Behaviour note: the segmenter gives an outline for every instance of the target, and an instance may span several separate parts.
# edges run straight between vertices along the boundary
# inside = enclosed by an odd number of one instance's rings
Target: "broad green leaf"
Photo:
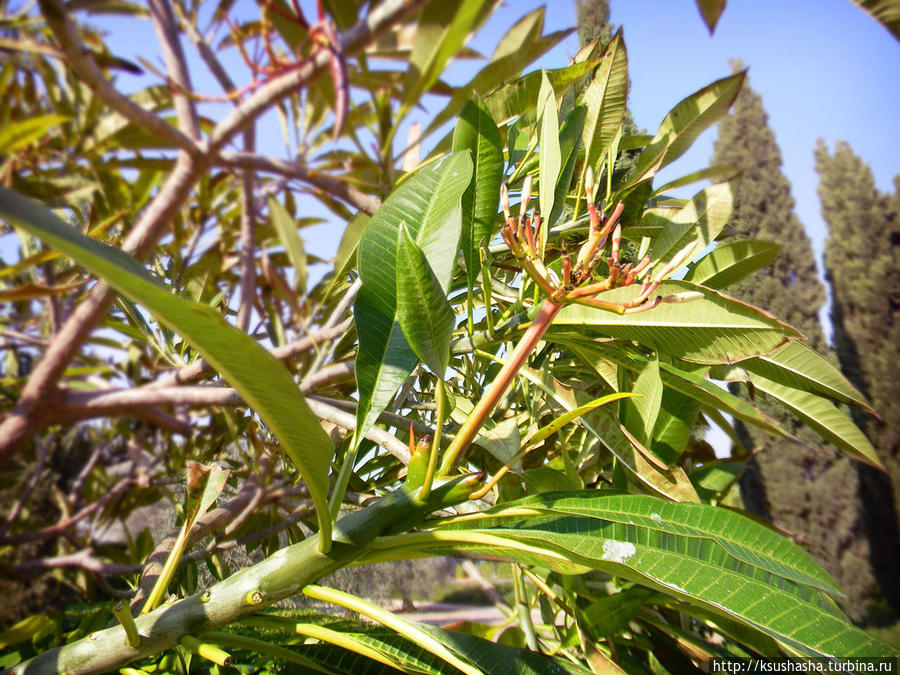
[[[297,231],[297,224],[284,206],[271,195],[268,200],[269,213],[271,222],[280,240],[295,271],[295,279],[294,288],[302,295],[306,293],[307,271],[307,262],[304,244]]]
[[[493,91],[484,97],[484,101],[492,117],[500,126],[529,111],[533,109],[541,88],[544,74],[548,77],[554,91],[563,92],[573,83],[596,67],[596,62],[582,62],[558,69],[531,72]]]
[[[501,556],[563,570],[580,565],[614,574],[713,612],[737,620],[776,639],[802,655],[835,657],[889,655],[894,649],[851,625],[819,590],[835,591],[832,580],[799,547],[767,528],[729,510],[698,504],[676,504],[645,496],[596,493],[596,491],[537,495],[479,514],[452,519],[435,531],[398,537],[389,544],[444,552],[470,546]]]
[[[664,388],[662,396],[659,414],[653,432],[653,437],[649,445],[651,451],[665,463],[670,466],[678,463],[691,438],[692,432],[700,410],[700,405],[698,401],[671,388]]]
[[[556,32],[544,37],[540,37],[523,45],[518,49],[495,60],[485,66],[467,83],[456,89],[444,109],[439,112],[429,124],[423,134],[427,136],[435,131],[448,121],[457,116],[471,98],[473,93],[485,95],[497,88],[498,83],[506,82],[519,76],[523,69],[555,46],[571,33],[571,29]]]
[[[412,238],[407,227],[401,222],[397,252],[396,283],[398,297],[397,304],[398,320],[407,341],[420,360],[439,377],[443,377],[449,362],[449,348],[451,334],[455,326],[455,316],[443,290],[424,254]]]
[[[665,386],[699,402],[705,408],[723,411],[778,436],[790,436],[774,420],[761,412],[747,402],[698,374],[670,363],[660,362],[660,374]],[[649,361],[646,357],[617,345],[574,340],[567,336],[561,343],[566,345],[591,367],[597,370],[596,359],[602,359],[639,373]]]
[[[360,241],[357,256],[362,286],[356,300],[354,315],[359,341],[359,350],[356,361],[356,374],[360,397],[357,413],[356,442],[360,440],[389,403],[416,365],[417,359],[403,335],[397,317],[397,247],[401,222],[406,225],[412,238],[422,251],[443,291],[447,292],[455,264],[462,219],[461,198],[470,181],[473,165],[467,153],[460,153],[447,158],[437,166],[420,171],[395,190],[369,222]]]
[[[885,470],[870,442],[849,417],[829,401],[806,391],[798,390],[750,372],[748,374],[749,380],[755,389],[780,402],[788,408],[801,420],[824,439],[845,452],[877,468]]]
[[[691,265],[683,279],[715,289],[723,289],[742,279],[773,261],[780,249],[780,245],[773,242],[754,240],[719,243],[710,253]]]
[[[494,62],[527,48],[530,44],[540,40],[544,29],[546,6],[541,6],[520,18],[497,43],[490,60]]]
[[[649,361],[639,374],[631,390],[635,398],[623,400],[620,404],[620,418],[627,429],[644,445],[648,445],[653,436],[653,432],[660,409],[663,391],[663,386],[660,374],[658,357]]]
[[[403,111],[409,110],[419,98],[438,78],[449,60],[463,45],[473,30],[485,19],[492,9],[497,0],[444,0],[440,2],[432,2],[427,4],[419,16],[415,40],[403,89]]]
[[[628,87],[627,54],[620,29],[606,48],[601,62],[584,94],[584,103],[587,113],[582,135],[583,146],[585,150],[586,164],[596,171],[604,153],[610,146],[624,116]]]
[[[648,450],[636,447],[637,440],[626,436],[624,429],[613,416],[601,413],[579,415],[578,421],[607,451],[617,458],[638,484],[656,494],[676,501],[695,502],[699,500],[684,471],[679,467],[664,469],[656,466],[645,458]],[[562,384],[546,370],[539,372],[524,366],[520,371],[520,376],[525,377],[566,411],[573,412],[588,403],[585,396]]]
[[[470,151],[474,164],[473,180],[462,196],[462,222],[461,245],[466,265],[468,283],[470,289],[478,283],[480,268],[479,249],[491,236],[498,207],[500,186],[503,176],[503,150],[499,130],[481,100],[476,97],[465,104],[456,127],[453,139],[453,152]]]
[[[0,155],[8,154],[24,148],[44,136],[52,129],[69,120],[67,116],[50,114],[7,123],[0,131]]]
[[[540,214],[545,218],[549,218],[553,210],[557,182],[561,169],[561,159],[559,129],[556,95],[546,72],[542,70],[542,80],[537,102],[540,153],[539,162],[539,204]],[[545,240],[550,223],[542,229],[542,245]]]
[[[843,375],[840,371],[826,359],[818,354],[804,342],[794,341],[773,353],[743,362],[742,367],[751,372],[794,389],[799,389],[861,407],[871,413],[876,414],[863,396]]]
[[[726,0],[695,0],[698,9],[702,17],[708,28],[711,36],[714,32],[717,24],[725,8]]]
[[[34,234],[107,282],[119,292],[148,309],[160,323],[180,335],[202,355],[223,379],[233,386],[279,440],[282,448],[300,472],[315,504],[323,540],[330,541],[331,524],[327,504],[328,475],[334,447],[285,366],[259,345],[254,339],[227,323],[215,309],[172,294],[135,259],[123,252],[85,236],[44,208],[8,190],[0,188],[0,217]]]
[[[642,226],[657,227],[662,231],[653,240],[651,246],[652,261],[663,266],[692,241],[698,242],[695,251],[701,251],[714,241],[730,218],[732,213],[736,186],[735,182],[714,184],[697,193],[684,207],[672,213],[672,209],[661,208],[647,209],[642,219]]]
[[[734,484],[746,465],[742,462],[732,462],[712,461],[705,463],[700,467],[690,472],[689,477],[703,500],[706,502],[719,497],[721,493]]]
[[[594,600],[581,613],[582,620],[587,623],[593,635],[604,637],[616,635],[626,629],[640,607],[650,602],[654,598],[659,596],[653,591],[639,587],[633,587],[611,595]]]
[[[691,302],[670,304],[664,303],[653,309],[635,314],[620,315],[613,312],[582,305],[567,305],[554,321],[554,326],[582,326],[587,329],[594,329],[601,335],[637,341],[646,346],[687,361],[710,364],[731,363],[770,353],[803,335],[766,312],[716,291],[682,281],[667,281],[661,283],[655,295],[664,296],[686,292],[697,292],[703,296]],[[603,292],[598,298],[610,302],[623,302],[636,297],[641,290],[636,285]]]
[[[676,105],[664,119],[653,139],[641,154],[626,183],[626,190],[641,182],[652,178],[658,170],[676,160],[689,148],[700,133],[720,119],[727,111],[737,96],[745,78],[744,71],[717,81],[696,92]]]

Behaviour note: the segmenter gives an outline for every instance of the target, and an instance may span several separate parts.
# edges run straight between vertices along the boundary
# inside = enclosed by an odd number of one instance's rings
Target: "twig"
[[[174,84],[172,94],[179,123],[183,131],[193,139],[200,139],[200,133],[196,110],[193,100],[183,92],[193,91],[185,57],[178,36],[176,20],[168,0],[148,0],[149,11],[155,29],[169,77]]]
[[[36,443],[37,459],[35,468],[26,486],[17,502],[5,521],[0,528],[0,539],[4,536],[17,519],[32,493],[43,471],[48,453],[48,447],[46,442],[39,441]]]
[[[88,51],[84,49],[82,40],[76,25],[70,17],[70,13],[60,0],[39,0],[39,5],[48,25],[66,57],[67,63],[81,82],[91,88],[104,103],[134,124],[143,128],[169,143],[193,155],[200,155],[201,149],[189,136],[165,121],[160,117],[135,103],[117,91],[105,76]]]
[[[129,476],[119,481],[116,485],[97,500],[71,516],[64,518],[54,525],[37,530],[6,536],[0,537],[0,545],[14,544],[42,539],[58,535],[64,532],[80,521],[98,511],[108,503],[118,498],[129,488],[137,483],[136,479]]]
[[[310,170],[300,164],[282,159],[260,155],[250,152],[221,152],[218,164],[230,167],[251,168],[262,171],[278,174],[299,180],[315,187],[341,200],[370,215],[375,213],[381,204],[379,200],[351,186],[339,179]]]
[[[348,319],[335,327],[314,332],[305,337],[277,348],[271,349],[270,353],[280,360],[285,360],[313,348],[317,345],[341,337],[352,324],[352,319]],[[213,371],[204,360],[198,359],[197,361],[174,372],[163,375],[155,382],[145,386],[144,389],[169,387],[181,384],[185,384],[203,379],[205,375],[209,374]]]
[[[74,553],[53,557],[38,558],[15,564],[14,569],[19,573],[24,573],[43,570],[74,567],[104,575],[114,575],[133,574],[140,571],[140,566],[104,562],[94,557],[92,549],[84,549]]]

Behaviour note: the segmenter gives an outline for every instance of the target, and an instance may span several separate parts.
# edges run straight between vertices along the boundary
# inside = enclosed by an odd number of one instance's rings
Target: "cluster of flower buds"
[[[567,301],[580,303],[619,313],[632,313],[651,309],[662,302],[683,302],[695,299],[697,294],[684,293],[650,299],[659,284],[689,260],[695,251],[697,243],[692,242],[679,251],[657,274],[651,274],[651,259],[648,254],[636,263],[620,264],[622,229],[619,220],[624,210],[624,202],[619,202],[608,217],[594,205],[595,187],[593,172],[589,167],[586,173],[584,186],[590,225],[587,239],[578,251],[574,264],[565,250],[562,257],[562,280],[544,266],[541,242],[541,229],[543,222],[539,214],[528,215],[533,179],[527,174],[523,184],[519,215],[516,219],[511,214],[508,189],[505,183],[501,188],[501,204],[506,223],[500,232],[508,247],[527,273],[554,302],[561,304]],[[598,294],[613,288],[631,285],[642,279],[641,291],[631,300],[624,302],[607,302],[595,298]],[[604,259],[609,269],[608,277],[595,281],[596,268]]]

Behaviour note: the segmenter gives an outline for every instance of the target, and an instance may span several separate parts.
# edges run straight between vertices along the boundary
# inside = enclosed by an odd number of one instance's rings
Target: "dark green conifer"
[[[854,621],[865,620],[869,596],[878,591],[869,561],[868,541],[864,535],[856,468],[851,460],[835,453],[778,405],[757,400],[763,410],[811,447],[804,446],[738,425],[738,431],[746,446],[757,451],[741,479],[741,491],[746,507],[793,534],[799,542],[809,543],[811,554],[831,572],[849,597],[844,606]],[[811,346],[822,353],[825,343],[817,315],[825,299],[825,290],[817,274],[813,251],[803,226],[795,214],[789,181],[781,170],[782,158],[759,95],[746,85],[729,115],[720,122],[713,164],[734,166],[743,172],[730,225],[742,235],[777,241],[783,248],[772,264],[727,290],[736,296],[773,313],[805,333]]]
[[[897,526],[900,509],[900,263],[900,176],[895,177],[895,192],[888,196],[878,191],[871,171],[845,142],[838,142],[832,156],[821,139],[815,153],[822,213],[829,227],[825,256],[827,278],[831,286],[833,302],[831,312],[835,347],[844,374],[868,396],[881,420],[856,412],[855,420],[867,434],[888,471],[887,475],[872,469],[861,468],[861,486],[871,540],[872,556],[885,596],[896,612],[900,607],[900,583],[895,569],[900,556],[900,537]]]

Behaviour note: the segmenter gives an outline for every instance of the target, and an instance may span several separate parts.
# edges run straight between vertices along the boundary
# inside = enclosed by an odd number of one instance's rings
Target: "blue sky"
[[[632,86],[628,102],[638,125],[652,134],[669,109],[683,98],[712,81],[731,73],[729,59],[740,58],[750,69],[750,84],[761,94],[784,159],[784,171],[791,182],[799,217],[808,230],[820,262],[827,231],[820,215],[812,153],[818,137],[823,137],[832,148],[836,140],[846,140],[871,167],[881,190],[891,189],[893,176],[900,172],[900,133],[896,130],[900,105],[900,42],[849,0],[730,0],[714,36],[710,36],[692,0],[610,0],[613,22],[624,27]],[[574,0],[506,0],[469,45],[489,56],[500,38],[519,17],[546,3],[546,33],[575,25]],[[149,22],[105,17],[100,24],[113,51],[130,59],[140,55],[158,63],[156,40]],[[708,166],[716,133],[714,128],[701,137],[690,152],[664,173],[662,180]],[[303,230],[310,250],[326,256],[333,254],[340,234],[333,225]],[[258,126],[259,150],[283,156],[286,148],[274,114]],[[578,49],[577,36],[572,35],[535,65],[550,68],[564,66]],[[452,84],[464,84],[485,62],[466,60],[452,65],[445,78]],[[206,93],[221,93],[198,59],[191,59],[195,90]],[[249,77],[234,49],[219,54],[239,83]],[[257,3],[243,0],[235,4],[234,16],[241,21],[258,16]],[[153,78],[118,75],[118,84],[127,91],[147,85]],[[424,119],[444,107],[444,99],[426,101],[426,110],[416,113]],[[314,16],[314,0],[301,0],[310,17]]]
[[[730,0],[712,38],[691,0],[610,0],[612,22],[623,27],[631,79],[629,104],[637,124],[652,134],[670,108],[694,91],[731,72],[729,59],[740,58],[749,69],[749,84],[761,95],[784,160],[783,170],[791,182],[798,215],[811,237],[821,273],[821,257],[827,232],[820,211],[813,154],[817,139],[822,136],[833,150],[835,141],[846,140],[871,167],[880,190],[893,190],[893,177],[900,172],[900,44],[888,31],[848,0]],[[509,0],[472,44],[487,53],[514,17],[545,3],[534,0]],[[670,178],[709,165],[716,133],[714,128],[703,135],[688,153],[661,177]],[[552,0],[547,3],[547,32],[575,25],[574,1]],[[577,49],[577,39],[574,35],[542,60],[541,65],[554,68],[564,64]]]

